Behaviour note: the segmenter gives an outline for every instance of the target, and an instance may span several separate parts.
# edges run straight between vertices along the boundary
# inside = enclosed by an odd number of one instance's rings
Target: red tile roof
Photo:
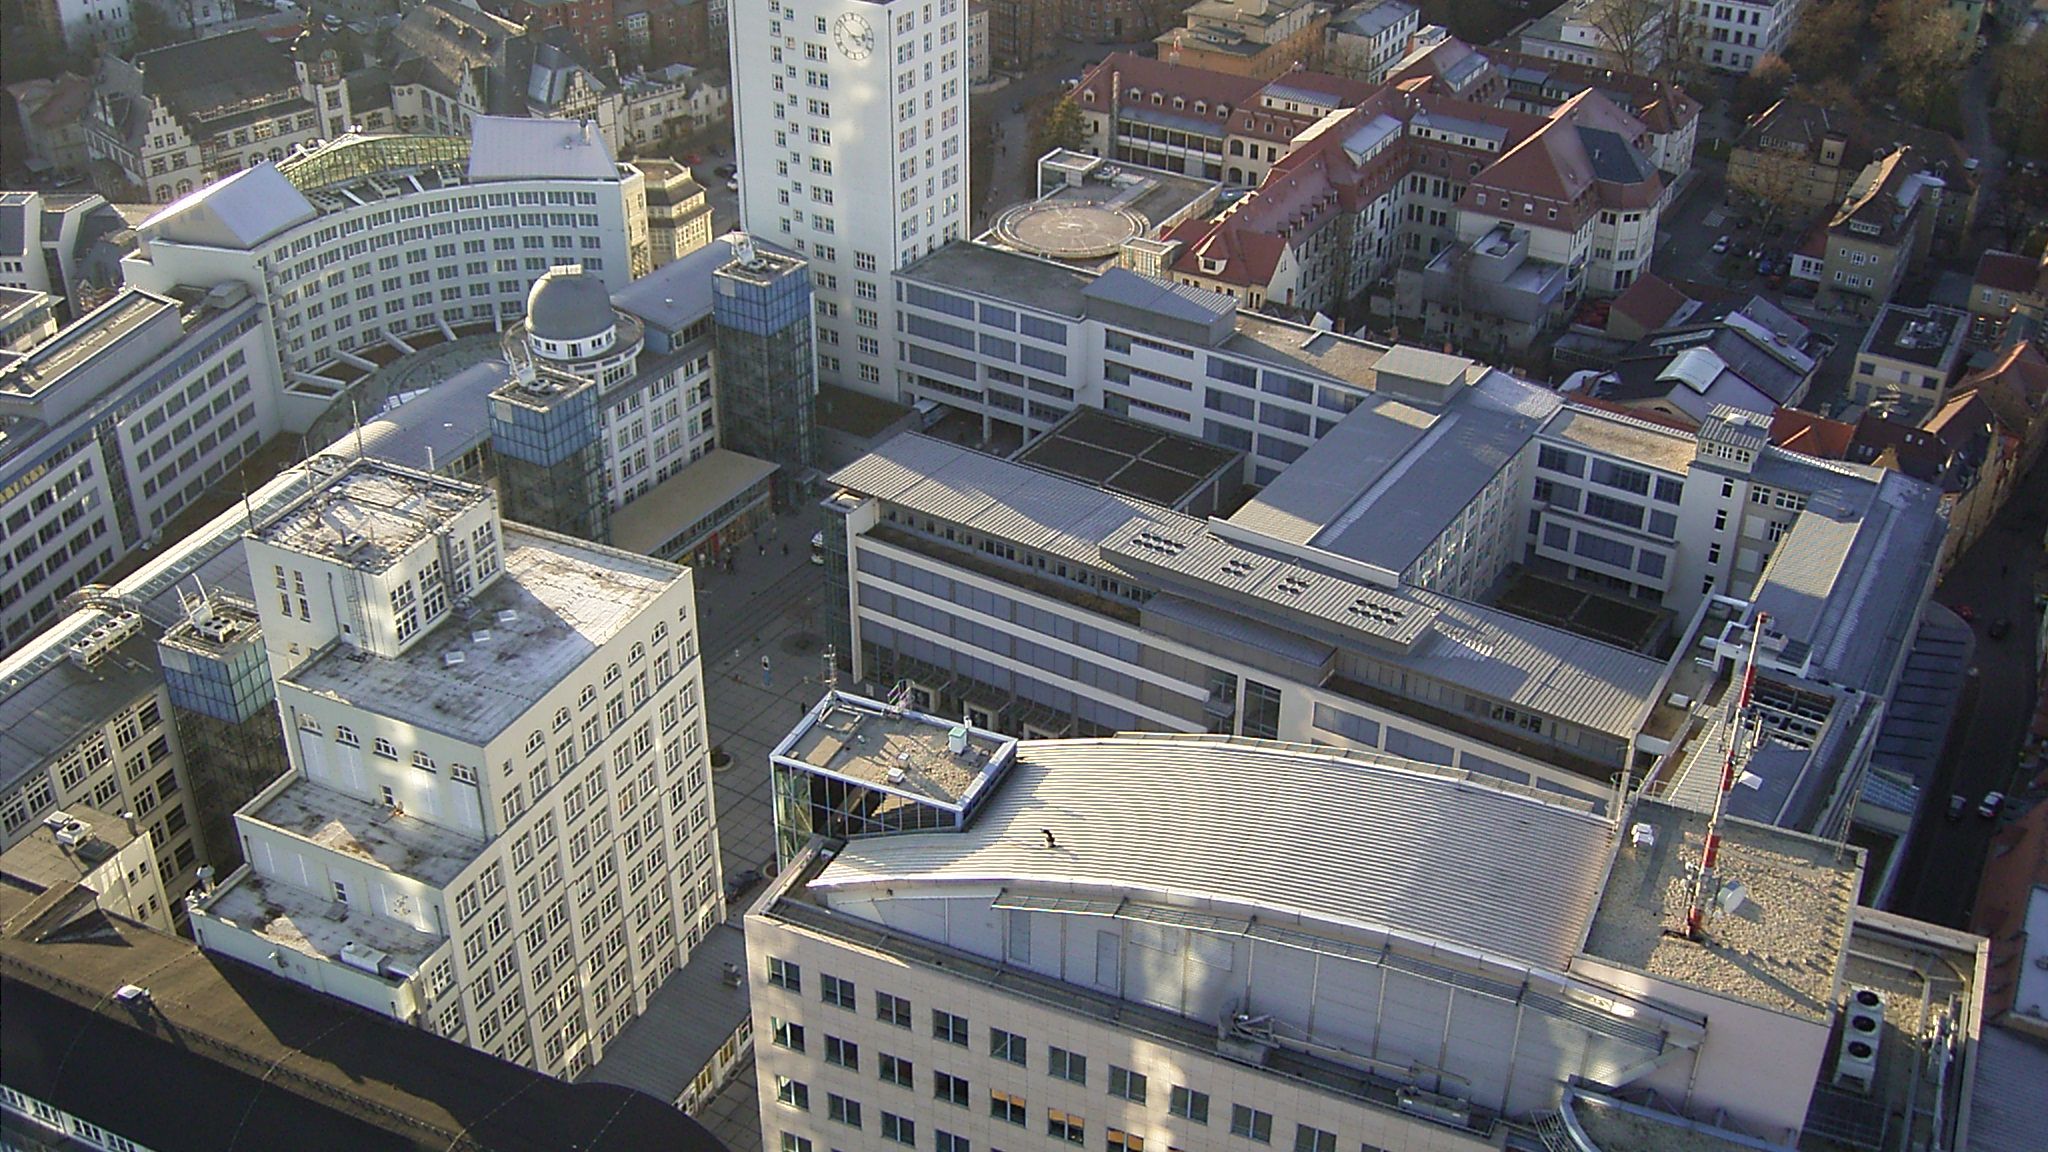
[[[1647,272],[1613,301],[1610,311],[1625,315],[1646,330],[1653,330],[1666,324],[1689,300],[1687,296],[1661,277]]]
[[[1845,459],[1857,428],[1845,422],[1831,420],[1816,414],[1796,409],[1780,408],[1774,413],[1769,433],[1769,442],[1782,448],[1821,458],[1835,460]]]

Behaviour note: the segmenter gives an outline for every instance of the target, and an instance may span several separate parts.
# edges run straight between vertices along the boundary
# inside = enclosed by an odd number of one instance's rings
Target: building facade
[[[316,372],[354,349],[422,333],[430,340],[501,328],[523,314],[528,290],[551,266],[574,263],[620,288],[646,258],[646,201],[640,174],[617,163],[591,126],[544,120],[486,117],[473,123],[468,137],[348,136],[279,165],[265,163],[214,184],[143,222],[137,251],[123,262],[127,283],[160,292],[238,282],[265,306],[284,380],[287,427],[302,428],[341,392],[345,384]]]
[[[108,815],[94,828],[123,826],[123,835],[134,835],[153,861],[152,879],[171,902],[164,914],[179,922],[185,917],[183,898],[197,883],[204,845],[181,744],[152,643],[138,612],[114,600],[70,615],[31,645],[0,659],[0,846],[10,848],[41,831],[44,821],[57,812],[92,809]],[[124,831],[131,814],[137,832]]]
[[[785,0],[740,6],[731,13],[736,139],[742,180],[741,219],[746,231],[810,261],[816,295],[819,380],[894,400],[900,397],[894,302],[886,291],[888,274],[947,242],[968,235],[967,128],[967,0]]]
[[[202,947],[277,969],[286,978],[550,1074],[570,1079],[591,1063],[724,913],[706,759],[693,592],[685,569],[503,524],[487,490],[357,460],[257,526],[245,541],[293,767],[236,813],[248,864],[192,905]]]
[[[1850,1113],[1869,1117],[1912,1090],[1958,1100],[1967,1075],[1908,1083],[1836,1059],[1837,1030],[1857,1006],[1898,1052],[1923,1035],[1954,1056],[1972,1044],[1936,1021],[1981,1016],[1984,941],[1853,906],[1861,853],[1746,821],[1724,820],[1708,891],[1815,895],[1758,926],[1713,906],[1684,930],[1705,816],[1648,800],[1604,818],[1539,793],[1449,776],[1394,758],[1205,737],[1019,742],[875,701],[824,699],[774,753],[816,829],[746,917],[764,1143],[798,1152],[872,1132],[885,1143],[1000,1146],[1020,1138],[1125,1148],[1220,1141],[1409,1152],[1525,1146],[1648,1152],[1721,1139],[1715,1124],[1740,1125],[1729,1146],[1797,1141],[1812,1108],[1863,1073]],[[1937,948],[1963,978],[1934,988],[1886,966],[1916,945]],[[1775,941],[1767,973],[1717,958],[1739,939]],[[1665,1103],[1602,1129],[1590,1115],[1646,1090]],[[888,736],[888,761],[833,736]],[[863,826],[859,812],[900,813],[902,828]],[[1156,844],[1147,854],[1118,849],[1120,834]],[[1300,835],[1322,846],[1299,854],[1279,850]],[[1941,1008],[1918,1012],[1923,991]]]
[[[113,56],[104,57],[90,127],[90,155],[98,163],[102,193],[126,192],[165,205],[198,189],[268,160],[281,161],[302,143],[332,135],[351,122],[347,88],[337,67],[323,67],[317,59],[301,63],[253,29],[143,52],[130,63]]]
[[[212,488],[280,429],[274,356],[263,308],[237,284],[184,301],[130,288],[0,368],[0,523],[0,638],[0,652],[14,647],[57,618],[65,598],[140,546],[156,540],[173,517]]]

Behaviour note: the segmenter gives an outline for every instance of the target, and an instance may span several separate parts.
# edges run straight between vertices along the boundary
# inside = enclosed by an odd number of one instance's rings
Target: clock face
[[[851,60],[859,61],[867,58],[872,52],[874,40],[873,32],[867,20],[857,13],[846,13],[838,19],[834,28],[834,38],[841,52]]]

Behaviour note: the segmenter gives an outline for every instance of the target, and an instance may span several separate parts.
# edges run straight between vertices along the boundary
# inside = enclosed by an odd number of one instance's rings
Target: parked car
[[[732,901],[762,879],[759,869],[748,868],[726,878],[725,893],[728,901]]]
[[[703,162],[703,158],[701,154],[694,152],[690,152],[681,157],[681,161],[685,166],[694,167],[699,165]]]
[[[736,193],[739,191],[739,183],[735,177],[727,180],[725,185],[728,191]]]
[[[2005,798],[2001,791],[1987,792],[1977,809],[1979,817],[1986,819],[1992,819],[1998,816],[2005,802]]]
[[[1724,234],[1719,237],[1711,247],[1711,251],[1715,254],[1724,254],[1729,250],[1731,239],[1729,235]]]
[[[1962,793],[1951,794],[1947,810],[1947,819],[1951,821],[1959,821],[1969,805],[1967,799]]]
[[[737,167],[735,163],[728,162],[718,165],[714,170],[714,174],[719,177],[724,178],[734,178],[737,174]]]

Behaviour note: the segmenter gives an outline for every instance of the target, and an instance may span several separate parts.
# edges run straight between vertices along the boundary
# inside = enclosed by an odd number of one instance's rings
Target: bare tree
[[[1954,68],[1962,53],[1963,16],[1949,9],[1944,0],[1883,0],[1874,11],[1872,22],[1882,36],[1880,47],[1884,58],[1897,77],[1897,93],[1908,106],[1924,114],[1937,94],[1952,82]]]
[[[1601,48],[1609,54],[1616,70],[1632,74],[1644,74],[1661,63],[1666,24],[1677,16],[1672,0],[1597,0],[1587,14]]]
[[[1730,163],[1726,182],[1730,190],[1757,201],[1766,222],[1780,215],[1794,215],[1807,205],[1801,191],[1807,175],[1808,157],[1801,151],[1767,147],[1744,149]]]

